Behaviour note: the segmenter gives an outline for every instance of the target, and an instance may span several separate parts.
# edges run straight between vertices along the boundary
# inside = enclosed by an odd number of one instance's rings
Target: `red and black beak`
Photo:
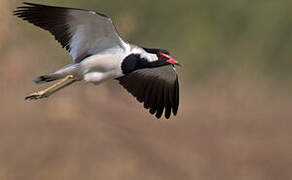
[[[165,61],[171,64],[176,65],[177,65],[181,67],[184,65],[181,64],[173,58],[170,56],[164,53],[160,52],[156,55],[158,55],[158,58],[163,59],[161,58],[166,58],[167,60]]]

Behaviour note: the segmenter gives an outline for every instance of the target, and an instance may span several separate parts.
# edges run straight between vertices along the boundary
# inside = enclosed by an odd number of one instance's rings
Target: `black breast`
[[[123,74],[127,75],[128,74],[138,69],[140,69],[144,67],[147,63],[147,60],[146,60],[142,58],[141,59],[139,54],[131,54],[127,56],[123,61],[121,65],[121,67]]]

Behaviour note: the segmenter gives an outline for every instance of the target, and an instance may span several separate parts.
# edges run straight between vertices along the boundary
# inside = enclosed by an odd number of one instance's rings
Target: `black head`
[[[162,49],[155,49],[147,48],[143,48],[147,53],[156,54],[159,60],[161,60],[165,61],[169,64],[175,65],[182,66],[179,62],[175,61],[174,58],[171,57],[169,51]]]
[[[141,54],[134,54],[134,53],[129,55],[124,59],[122,63],[121,68],[124,74],[129,74],[129,73],[138,69],[147,68],[151,68],[168,65],[181,65],[171,57],[170,58],[169,53],[167,50],[159,49],[155,49],[143,48],[147,53],[154,54],[158,57],[158,60],[154,61],[150,61],[146,59],[141,57]]]
[[[153,68],[168,65],[172,65],[177,64],[175,65],[180,65],[179,63],[169,56],[165,54],[161,53],[159,54],[158,52],[158,55],[157,55],[159,59],[157,61],[149,62],[147,59],[141,58],[140,54],[131,54],[126,57],[122,62],[121,67],[123,74],[128,74],[138,69],[147,68]],[[168,57],[165,57],[166,56]],[[168,58],[169,57],[171,58]]]

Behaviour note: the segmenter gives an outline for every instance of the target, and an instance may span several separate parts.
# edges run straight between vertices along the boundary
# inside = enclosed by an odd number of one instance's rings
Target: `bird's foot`
[[[72,75],[67,75],[67,76],[60,80],[60,81],[45,89],[31,94],[26,97],[25,96],[25,100],[36,100],[48,97],[52,94],[61,89],[77,81],[73,79],[75,77]]]
[[[44,90],[43,91],[39,91],[31,94],[25,97],[25,100],[36,100],[48,97],[50,95],[46,93],[48,92]]]

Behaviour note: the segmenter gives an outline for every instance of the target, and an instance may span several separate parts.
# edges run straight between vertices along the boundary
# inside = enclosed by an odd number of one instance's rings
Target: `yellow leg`
[[[55,92],[71,84],[77,80],[75,80],[73,79],[73,75],[67,75],[67,76],[60,80],[60,81],[45,89],[31,94],[26,97],[25,100],[35,100],[47,97],[54,93]],[[72,81],[69,81],[70,80]]]

